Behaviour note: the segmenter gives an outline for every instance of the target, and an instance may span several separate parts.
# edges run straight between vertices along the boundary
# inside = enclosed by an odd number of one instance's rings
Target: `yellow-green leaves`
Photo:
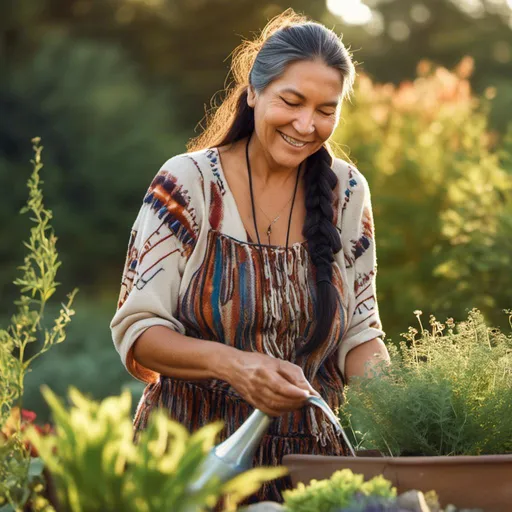
[[[273,468],[254,468],[234,478],[223,486],[223,491],[227,496],[227,512],[236,511],[236,504],[240,502],[258,490],[264,482],[287,475],[288,471],[286,467],[275,467]]]
[[[287,512],[329,512],[350,505],[353,499],[358,496],[390,499],[396,497],[396,489],[391,487],[391,483],[380,475],[365,483],[363,475],[353,473],[349,468],[334,472],[331,478],[319,481],[313,479],[308,486],[299,483],[296,489],[282,493]]]
[[[86,512],[92,510],[121,510],[128,512],[186,511],[195,506],[198,511],[215,505],[221,495],[231,494],[231,503],[235,504],[252,492],[256,492],[264,481],[283,475],[283,469],[275,468],[267,469],[261,468],[246,473],[224,486],[215,477],[199,492],[192,493],[187,490],[189,485],[197,476],[199,468],[214,445],[217,436],[223,425],[219,423],[211,424],[190,435],[183,426],[170,420],[163,411],[155,411],[150,418],[147,429],[140,434],[135,445],[130,416],[131,396],[128,390],[119,396],[108,398],[98,403],[88,399],[75,389],[71,389],[69,395],[72,407],[68,410],[50,390],[45,387],[43,394],[52,411],[56,427],[56,436],[40,437],[34,429],[29,432],[29,438],[37,449],[56,482],[62,502],[66,504],[72,512]]]

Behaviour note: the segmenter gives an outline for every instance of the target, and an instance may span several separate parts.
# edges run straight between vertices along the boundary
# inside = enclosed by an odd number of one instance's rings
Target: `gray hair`
[[[308,22],[301,24],[287,26],[277,31],[267,39],[257,55],[249,75],[249,82],[257,92],[263,91],[270,83],[281,77],[288,65],[294,62],[320,59],[328,66],[340,71],[343,88],[343,98],[351,94],[355,78],[355,68],[349,52],[340,39],[333,31],[318,23]]]

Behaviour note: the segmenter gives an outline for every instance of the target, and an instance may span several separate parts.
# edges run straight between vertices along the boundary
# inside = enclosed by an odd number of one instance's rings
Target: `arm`
[[[358,170],[350,166],[343,213],[340,222],[345,261],[349,262],[346,273],[351,283],[351,307],[348,326],[343,338],[338,354],[340,368],[347,382],[354,376],[364,376],[369,369],[369,376],[376,373],[372,371],[380,360],[389,361],[389,354],[382,340],[383,334],[377,303],[376,284],[377,266],[374,233],[374,226],[370,192],[367,181]]]
[[[230,382],[231,366],[236,356],[237,349],[220,343],[215,343],[186,336],[163,326],[154,326],[143,332],[134,344],[133,357],[137,363],[157,373],[176,378],[188,380],[218,379]]]
[[[189,337],[162,326],[154,326],[146,330],[135,342],[133,356],[139,365],[163,375],[186,380],[218,379],[226,381],[246,400],[255,407],[272,416],[278,416],[285,412],[301,408],[309,394],[317,394],[308,382],[299,367],[288,362],[259,353],[245,352],[223,344]]]
[[[345,377],[349,385],[352,377],[361,377],[367,375],[372,377],[377,375],[374,367],[383,361],[390,363],[389,353],[383,341],[379,338],[375,338],[357,346],[347,353],[345,364]]]
[[[139,341],[146,333],[157,327],[161,330],[185,334],[185,329],[177,315],[181,280],[189,259],[193,255],[204,215],[204,195],[202,178],[188,157],[179,155],[166,162],[149,187],[132,229],[122,280],[118,308],[111,323],[113,341],[127,370],[135,377],[146,382],[156,382],[159,372],[152,365],[146,366],[135,357],[135,345],[140,345]]]

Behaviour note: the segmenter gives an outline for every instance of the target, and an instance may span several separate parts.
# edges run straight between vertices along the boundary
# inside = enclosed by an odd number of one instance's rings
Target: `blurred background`
[[[21,265],[30,221],[18,213],[27,196],[26,181],[30,174],[31,137],[42,136],[45,203],[53,212],[61,259],[59,300],[76,285],[81,289],[67,340],[40,359],[28,378],[24,407],[46,415],[38,388],[44,382],[62,395],[70,384],[98,399],[117,392],[126,385],[137,395],[143,387],[126,373],[113,347],[108,326],[115,309],[129,232],[149,183],[165,159],[185,151],[186,141],[197,133],[212,96],[223,90],[231,52],[240,41],[262,28],[268,19],[291,6],[341,33],[359,66],[354,98],[345,104],[335,141],[367,177],[371,186],[375,218],[379,269],[378,298],[388,342],[398,342],[409,325],[415,324],[414,309],[441,319],[463,320],[469,308],[480,307],[491,325],[509,329],[503,309],[512,307],[512,120],[512,0],[298,0],[294,1],[212,0],[3,0],[0,4],[0,320],[7,320],[14,311],[16,266]]]

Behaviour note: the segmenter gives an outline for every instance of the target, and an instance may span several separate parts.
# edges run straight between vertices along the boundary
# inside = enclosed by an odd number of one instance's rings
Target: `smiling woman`
[[[287,168],[295,168],[305,159],[320,149],[324,143],[331,135],[338,121],[338,114],[343,92],[343,88],[339,71],[326,65],[321,59],[309,61],[298,61],[289,64],[283,74],[259,93],[252,87],[248,88],[247,104],[254,109],[255,129],[261,149],[277,159],[275,163]]]
[[[346,446],[319,411],[304,407],[309,394],[320,394],[334,410],[340,406],[344,382],[365,371],[365,364],[388,358],[383,342],[375,289],[376,266],[371,204],[367,181],[353,165],[333,156],[328,141],[338,123],[342,101],[351,91],[355,73],[350,55],[338,36],[324,27],[287,11],[269,23],[257,40],[245,42],[235,51],[232,66],[235,83],[199,138],[190,143],[189,152],[169,159],[156,176],[145,197],[130,239],[118,310],[112,322],[113,340],[129,372],[148,383],[135,418],[136,431],[146,428],[149,413],[157,407],[166,407],[171,417],[193,430],[218,419],[226,421],[222,439],[232,434],[256,407],[275,418],[257,453],[255,463],[262,465],[279,464],[287,453],[345,454]],[[278,481],[264,487],[257,499],[278,499],[287,481]]]

